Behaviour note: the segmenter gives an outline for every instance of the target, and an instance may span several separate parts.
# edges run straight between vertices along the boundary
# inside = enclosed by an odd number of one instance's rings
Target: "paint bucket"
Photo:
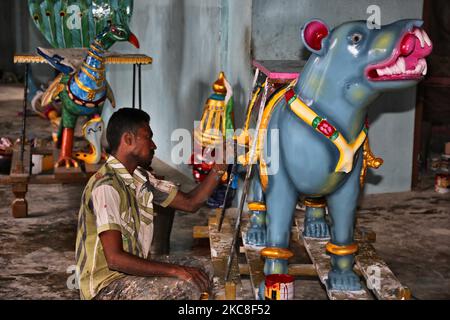
[[[439,193],[445,194],[450,192],[450,175],[448,174],[436,174],[435,179],[435,191]]]
[[[265,281],[265,300],[293,300],[294,296],[294,277],[290,275],[286,274],[274,274],[266,276]]]

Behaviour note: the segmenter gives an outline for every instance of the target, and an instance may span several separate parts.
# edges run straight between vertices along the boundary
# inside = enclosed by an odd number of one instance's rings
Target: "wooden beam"
[[[257,300],[258,289],[261,282],[265,280],[264,269],[264,261],[261,256],[260,251],[265,247],[258,247],[246,244],[246,235],[248,227],[247,224],[242,227],[242,237],[244,244],[244,250],[247,262],[249,266],[249,271],[250,279],[254,294],[254,298]]]
[[[370,243],[362,243],[358,243],[359,249],[355,259],[356,264],[370,287],[377,298],[381,300],[409,300],[411,297],[411,292],[408,287],[403,286],[385,262],[381,258]]]
[[[12,191],[15,197],[11,204],[12,214],[14,218],[24,218],[28,216],[28,204],[26,198],[27,189],[27,184],[25,183],[19,183],[17,184],[13,184],[12,189]]]
[[[209,226],[194,226],[193,229],[193,238],[196,239],[202,239],[209,238]]]
[[[331,265],[330,256],[326,254],[325,246],[329,240],[314,239],[310,238],[302,238],[306,249],[315,267],[320,280],[325,287],[330,300],[374,300],[368,290],[364,285],[361,291],[340,291],[330,290],[327,282],[328,274],[331,269]]]
[[[303,212],[297,211],[295,220],[298,232],[297,236],[299,240],[303,242],[307,252],[317,272],[319,279],[324,286],[330,300],[374,300],[368,289],[364,285],[361,291],[340,291],[330,290],[327,282],[328,274],[331,269],[331,264],[330,257],[326,252],[325,247],[329,240],[330,239],[323,239],[307,238],[302,236],[303,232],[303,226],[304,216]],[[361,237],[366,233],[360,232]]]
[[[217,232],[217,218],[213,216],[208,219],[208,230],[210,242],[211,254],[211,259],[214,270],[214,278],[213,299],[220,300],[232,298],[229,295],[233,296],[230,289],[234,287],[229,282],[226,288],[225,285],[225,273],[233,235],[233,228],[229,216],[225,217],[221,232]],[[242,299],[241,292],[243,292],[240,278],[238,260],[237,256],[235,256],[232,263],[231,274],[229,281],[235,283],[236,299]]]
[[[21,160],[21,144],[19,143],[15,145],[14,144],[12,158],[11,162],[10,179],[12,183],[22,183],[26,182],[30,175],[31,169],[30,170],[31,162],[31,154],[30,149],[31,149],[30,145],[26,144],[24,148],[23,163]]]

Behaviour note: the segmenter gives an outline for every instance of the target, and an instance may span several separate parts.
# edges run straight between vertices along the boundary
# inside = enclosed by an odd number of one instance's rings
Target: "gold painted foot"
[[[68,168],[72,167],[76,168],[80,167],[79,166],[78,162],[74,159],[70,157],[60,157],[56,163],[55,164],[55,168],[63,167]]]

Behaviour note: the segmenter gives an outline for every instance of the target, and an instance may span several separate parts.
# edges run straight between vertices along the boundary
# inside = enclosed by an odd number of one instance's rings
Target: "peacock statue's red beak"
[[[137,38],[134,34],[130,32],[130,34],[128,40],[131,44],[132,44],[137,48],[139,49],[140,47],[139,42]]]

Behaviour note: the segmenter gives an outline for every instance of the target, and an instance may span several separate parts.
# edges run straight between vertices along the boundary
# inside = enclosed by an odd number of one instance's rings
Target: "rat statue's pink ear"
[[[323,44],[322,40],[326,38],[329,34],[329,30],[326,24],[319,20],[315,19],[306,23],[302,29],[302,38],[305,45],[308,49],[314,53],[319,54],[323,53]]]

